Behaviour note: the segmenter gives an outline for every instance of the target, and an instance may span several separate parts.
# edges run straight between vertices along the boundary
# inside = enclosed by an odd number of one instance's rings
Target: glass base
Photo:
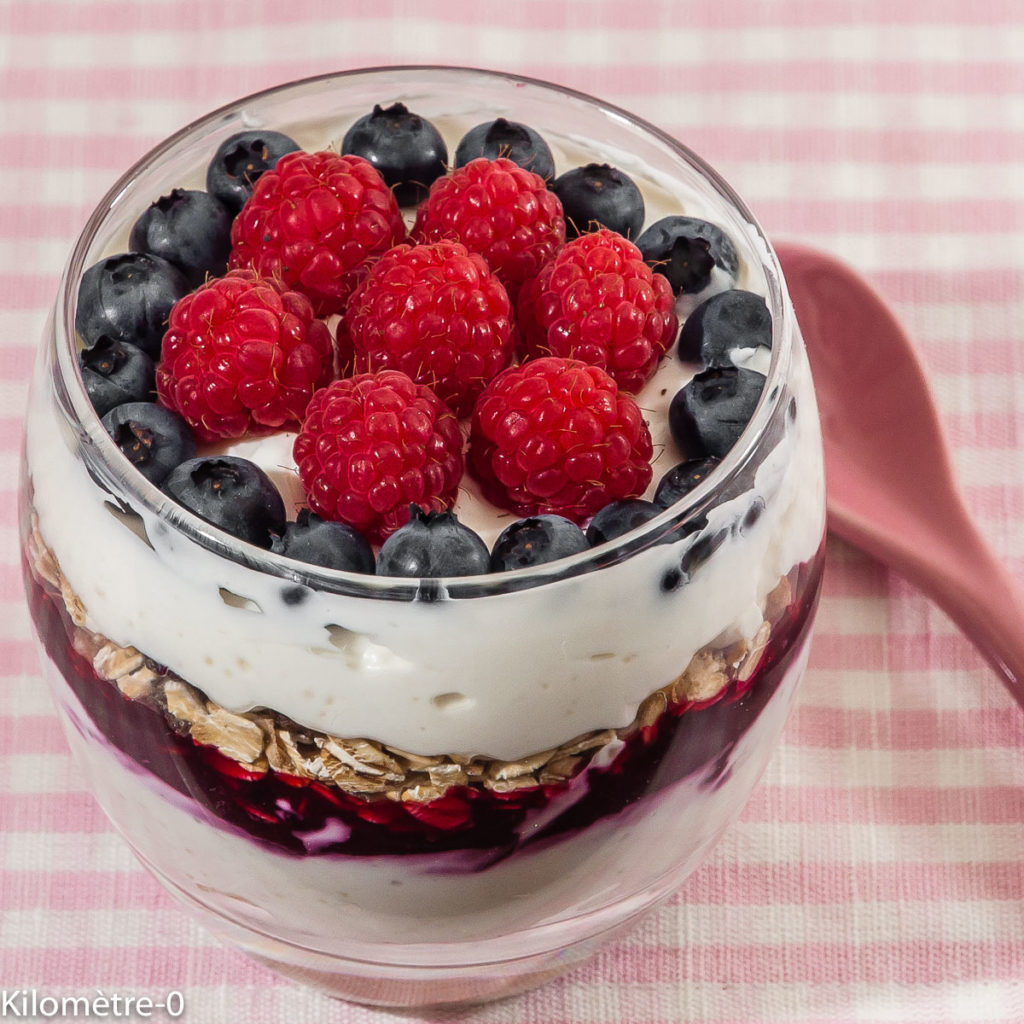
[[[623,921],[617,914],[615,924],[555,950],[493,962],[428,965],[388,963],[344,957],[290,943],[234,920],[182,889],[133,848],[135,855],[160,884],[213,936],[276,974],[340,1000],[399,1011],[455,1009],[511,997],[541,985],[571,971],[593,957],[601,947],[632,930],[647,913],[667,898],[662,896],[639,907]]]

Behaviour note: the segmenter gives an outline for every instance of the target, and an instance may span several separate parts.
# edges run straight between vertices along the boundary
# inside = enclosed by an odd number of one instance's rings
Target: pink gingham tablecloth
[[[339,1004],[274,977],[211,940],[141,871],[84,789],[60,736],[36,664],[18,570],[15,503],[20,427],[33,352],[63,262],[90,208],[123,169],[161,138],[204,111],[251,91],[307,74],[385,63],[475,64],[537,76],[600,95],[675,133],[725,174],[772,234],[810,241],[841,255],[872,277],[922,345],[970,504],[1012,571],[1024,577],[1024,6],[1014,0],[736,0],[732,2],[591,0],[377,0],[372,4],[303,0],[4,0],[0,5],[0,443],[3,473],[0,660],[0,990],[56,995],[96,992],[185,996],[186,1020],[208,1024],[392,1020],[384,1012]],[[598,1024],[1024,1021],[1024,719],[978,656],[947,619],[899,577],[840,543],[830,542],[827,579],[810,669],[781,747],[738,824],[671,903],[583,969],[532,993],[462,1016],[484,1024]]]

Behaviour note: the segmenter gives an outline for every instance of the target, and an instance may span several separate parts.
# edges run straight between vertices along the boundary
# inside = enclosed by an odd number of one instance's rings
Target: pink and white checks
[[[0,454],[5,471],[0,518],[0,994],[36,989],[40,995],[183,993],[186,1019],[204,1024],[392,1020],[383,1012],[338,1004],[277,979],[209,939],[137,866],[84,788],[60,737],[35,661],[19,576],[15,504],[20,424],[34,350],[64,260],[93,202],[151,144],[213,106],[287,79],[336,69],[392,63],[475,64],[533,75],[600,95],[657,123],[705,156],[742,194],[769,232],[825,247],[857,266],[888,296],[924,350],[970,503],[1012,570],[1024,575],[1024,10],[1018,0],[740,0],[716,5],[690,0],[379,0],[375,3],[249,0],[4,0],[0,8]],[[781,748],[739,822],[673,901],[588,966],[533,993],[462,1016],[484,1024],[699,1024],[1024,1021],[1024,718],[951,623],[899,578],[840,543],[833,543],[811,666]]]

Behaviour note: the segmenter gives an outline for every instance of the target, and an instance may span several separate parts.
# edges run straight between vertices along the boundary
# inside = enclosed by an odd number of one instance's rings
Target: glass
[[[824,502],[819,427],[806,359],[777,262],[755,220],[722,179],[682,145],[621,110],[553,85],[469,69],[387,68],[308,79],[251,97],[199,120],[152,151],[115,185],[87,223],[65,270],[37,364],[27,420],[21,518],[27,592],[45,669],[69,743],[98,801],[145,866],[211,929],[275,970],[348,999],[393,1006],[472,1002],[523,990],[572,967],[678,889],[741,809],[778,740],[806,661],[823,560]],[[85,394],[77,366],[74,309],[83,268],[127,246],[127,231],[140,210],[175,186],[201,187],[206,162],[227,135],[259,125],[285,131],[306,148],[325,148],[375,104],[400,100],[438,125],[451,150],[466,128],[498,115],[529,123],[552,143],[560,164],[609,161],[642,181],[650,212],[704,211],[732,237],[741,255],[744,286],[764,294],[775,323],[771,361],[760,403],[742,437],[717,469],[683,500],[619,539],[547,565],[495,575],[422,582],[361,576],[304,565],[237,541],[178,507],[132,469],[106,435]]]

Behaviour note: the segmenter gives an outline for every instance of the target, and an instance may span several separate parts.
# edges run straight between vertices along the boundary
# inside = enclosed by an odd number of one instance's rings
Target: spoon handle
[[[1024,587],[1008,572],[961,504],[955,505],[950,517],[944,525],[912,518],[901,536],[887,536],[847,511],[830,511],[829,527],[836,534],[886,564],[898,566],[901,573],[930,598],[955,622],[997,673],[1015,701],[1024,709]]]

